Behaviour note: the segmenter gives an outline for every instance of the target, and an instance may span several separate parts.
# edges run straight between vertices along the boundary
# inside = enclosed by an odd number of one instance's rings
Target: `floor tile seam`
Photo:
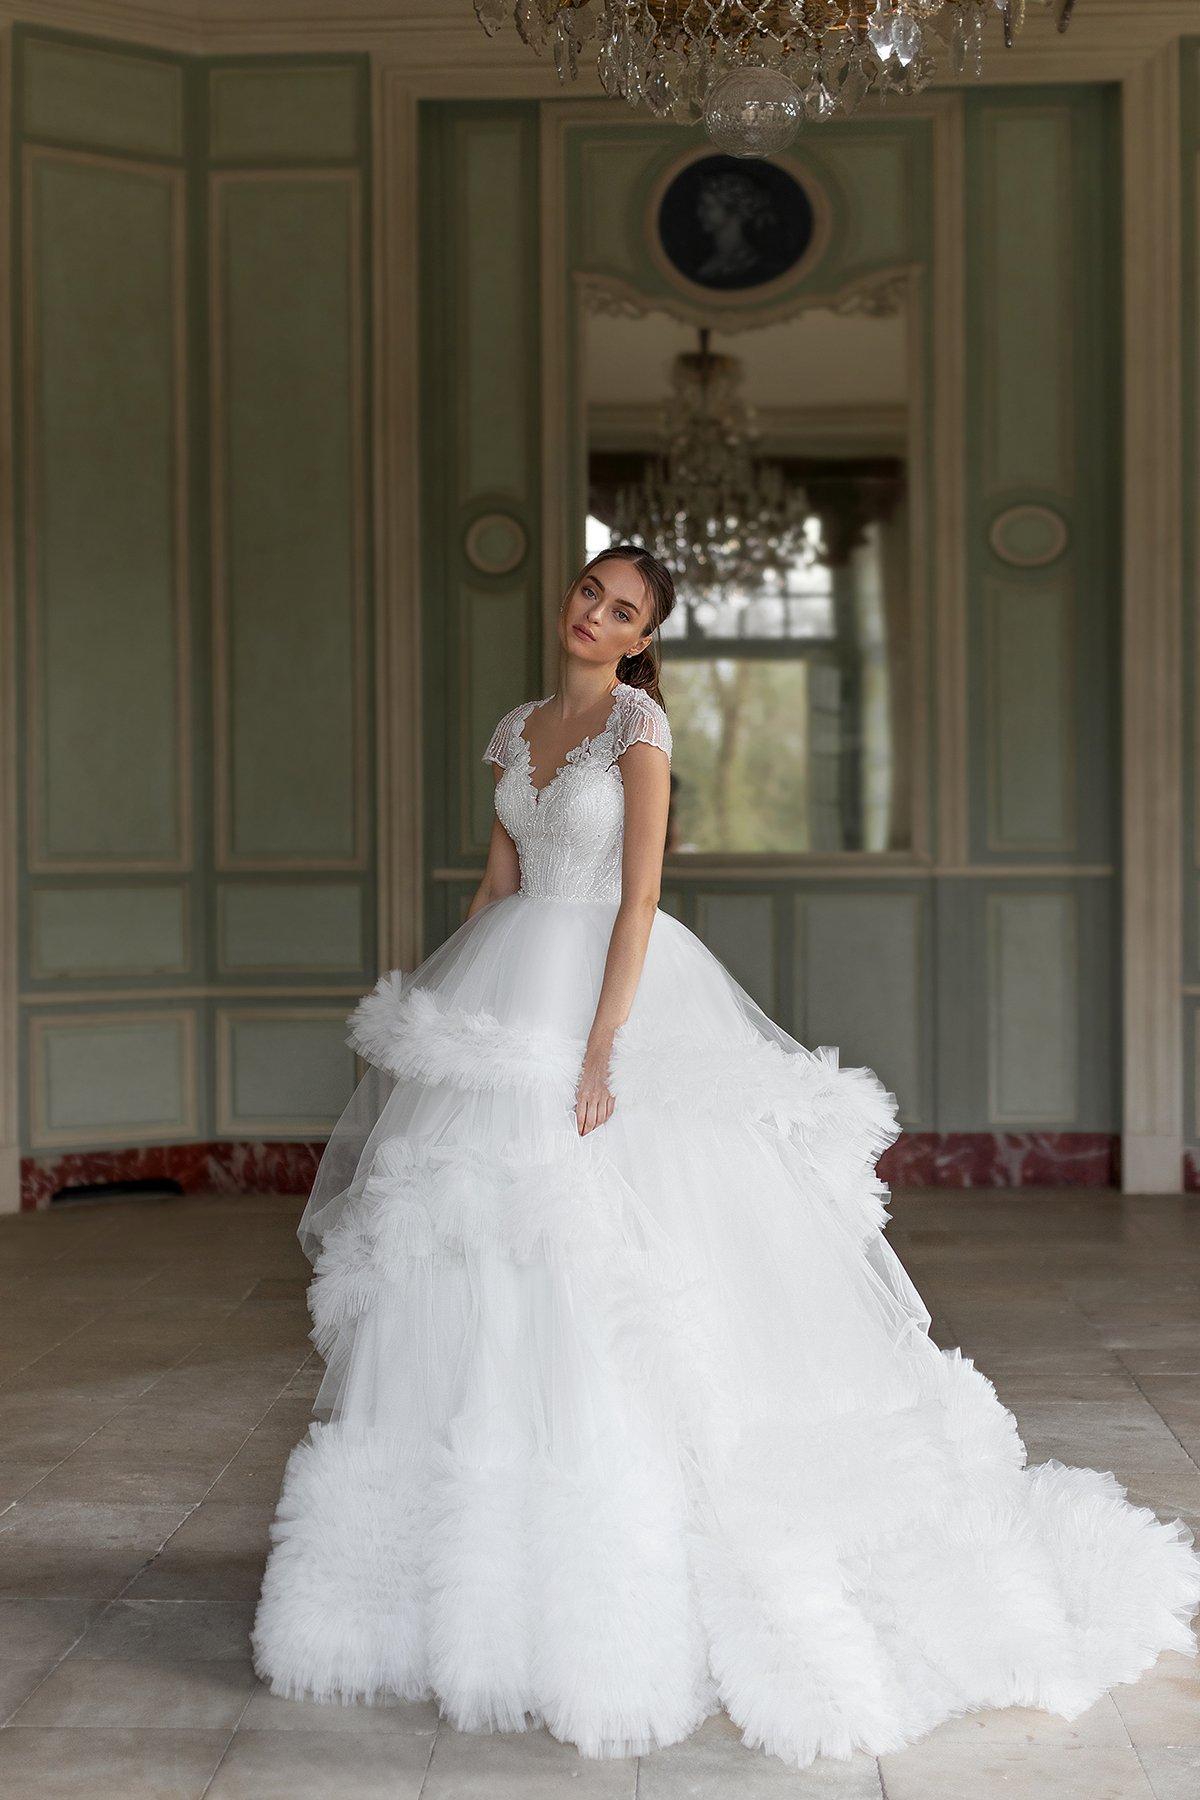
[[[209,1793],[215,1780],[223,1765],[243,1720],[258,1689],[257,1681],[251,1687],[244,1704],[233,1725],[226,1742],[197,1800],[204,1800]]]
[[[426,1789],[440,1737],[442,1721],[439,1717],[431,1740],[429,1753],[417,1795],[417,1800],[425,1800]]]
[[[91,1433],[77,1444],[64,1456],[43,1473],[33,1485],[23,1495],[16,1497],[20,1500],[28,1499],[47,1478],[57,1473],[76,1453],[84,1448],[100,1433],[132,1407],[145,1398],[164,1379],[183,1365],[199,1344],[209,1340],[202,1338],[182,1352],[178,1359],[159,1371],[146,1386],[131,1396],[112,1413],[102,1420]],[[244,1446],[245,1439],[237,1445],[236,1456]],[[252,1432],[262,1421],[263,1413],[251,1429]],[[270,1403],[272,1406],[280,1396],[281,1389]],[[219,1480],[224,1471],[224,1466],[215,1479]],[[201,1498],[207,1497],[212,1485]],[[119,1502],[112,1502],[109,1504],[119,1504]],[[4,1508],[0,1512],[8,1509]]]
[[[1192,1468],[1200,1472],[1200,1464],[1192,1453],[1182,1441],[1169,1420],[1157,1405],[1142,1383],[1137,1374],[1125,1361],[1118,1350],[1115,1354],[1139,1393],[1155,1413],[1187,1459]]]
[[[35,1367],[37,1363],[69,1343],[98,1319],[103,1316],[103,1307],[99,1307],[76,1327],[18,1368],[11,1377],[7,1376],[0,1380],[0,1401],[4,1397],[9,1381],[24,1374],[28,1370]],[[146,1277],[129,1290],[130,1295],[140,1292],[155,1276],[151,1275]]]
[[[50,1678],[66,1660],[81,1641],[90,1628],[90,1620],[53,1661],[41,1678],[7,1718],[0,1722],[0,1729],[8,1729],[13,1724],[21,1710],[32,1700]]]

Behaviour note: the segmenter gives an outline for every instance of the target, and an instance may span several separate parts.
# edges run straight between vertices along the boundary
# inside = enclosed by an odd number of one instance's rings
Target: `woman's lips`
[[[578,624],[571,627],[575,632],[588,641],[595,641],[594,635]]]

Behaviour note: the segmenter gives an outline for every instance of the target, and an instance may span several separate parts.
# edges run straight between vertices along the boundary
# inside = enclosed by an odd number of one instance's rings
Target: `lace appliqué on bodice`
[[[618,682],[609,716],[603,730],[574,747],[540,790],[533,784],[530,746],[523,729],[528,714],[547,701],[529,701],[507,713],[494,731],[482,758],[505,770],[495,787],[495,811],[517,846],[521,872],[520,892],[528,897],[610,902],[620,901],[625,792],[617,760],[633,743],[648,742],[671,755],[671,733],[664,709],[642,690]]]

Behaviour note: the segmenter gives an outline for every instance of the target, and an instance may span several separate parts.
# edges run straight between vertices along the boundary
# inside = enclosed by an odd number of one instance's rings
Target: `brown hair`
[[[629,561],[640,571],[652,606],[649,631],[655,633],[675,607],[677,597],[673,576],[668,566],[643,546],[633,543],[617,543],[601,551],[587,562],[572,584],[572,590],[587,572],[603,561],[615,558]],[[659,686],[661,658],[656,639],[652,638],[640,653],[619,658],[616,670],[618,680],[630,686],[644,690],[661,705],[662,701]]]

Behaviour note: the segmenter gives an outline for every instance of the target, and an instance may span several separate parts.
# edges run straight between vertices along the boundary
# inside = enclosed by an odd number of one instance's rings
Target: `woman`
[[[876,1158],[897,1133],[894,1099],[867,1069],[839,1070],[835,1052],[806,1050],[771,1021],[693,935],[657,905],[669,800],[671,733],[657,693],[656,633],[675,602],[670,572],[639,546],[620,545],[591,560],[564,597],[556,693],[508,712],[485,748],[497,781],[488,866],[465,923],[411,975],[386,974],[352,1014],[352,1042],[371,1066],[327,1149],[300,1230],[314,1263],[314,1336],[328,1364],[315,1423],[289,1460],[254,1635],[256,1666],[277,1693],[337,1700],[434,1697],[456,1727],[516,1731],[539,1723],[589,1756],[630,1755],[682,1739],[723,1706],[745,1738],[792,1763],[900,1748],[955,1712],[1020,1704],[1077,1716],[1111,1685],[1135,1679],[1164,1648],[1190,1650],[1200,1571],[1190,1530],[1129,1505],[1112,1475],[1051,1462],[1028,1469],[1014,1419],[969,1360],[932,1344],[927,1311],[888,1244]]]

